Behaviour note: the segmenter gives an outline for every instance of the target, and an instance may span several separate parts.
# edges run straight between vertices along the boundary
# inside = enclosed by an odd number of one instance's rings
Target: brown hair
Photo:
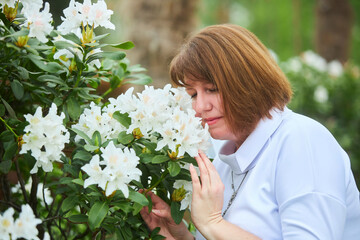
[[[260,119],[265,117],[272,118],[268,111],[274,107],[282,110],[290,100],[292,95],[291,87],[286,77],[269,53],[266,47],[260,42],[256,36],[247,30],[239,26],[227,24],[206,27],[198,33],[188,39],[177,55],[173,59],[170,65],[170,75],[173,82],[179,86],[185,86],[184,80],[185,74],[189,79],[210,82],[216,86],[220,94],[222,100],[225,118],[230,127],[236,134],[246,130],[252,131]]]

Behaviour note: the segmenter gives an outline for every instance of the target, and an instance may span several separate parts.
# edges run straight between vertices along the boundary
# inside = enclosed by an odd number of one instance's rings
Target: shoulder
[[[283,200],[288,199],[297,195],[313,192],[320,192],[339,199],[344,199],[345,189],[351,177],[350,161],[346,153],[337,142],[330,132],[320,123],[312,119],[302,115],[290,112],[284,119],[277,133],[274,137],[278,146],[278,152],[276,172],[277,191],[279,200]]]

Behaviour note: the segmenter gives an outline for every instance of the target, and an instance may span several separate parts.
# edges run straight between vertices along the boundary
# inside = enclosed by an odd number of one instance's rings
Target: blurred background
[[[353,170],[358,186],[360,186],[360,29],[360,0],[354,0],[244,0],[106,0],[109,9],[113,10],[112,22],[116,25],[116,30],[112,31],[107,41],[114,43],[122,41],[134,41],[135,47],[127,52],[127,57],[132,64],[139,64],[148,69],[148,73],[153,79],[153,86],[162,87],[169,82],[168,65],[187,35],[208,25],[223,23],[234,23],[249,29],[268,47],[288,77],[293,86],[294,92],[294,97],[289,107],[295,111],[309,116],[318,120],[328,128],[350,156]],[[70,1],[47,0],[51,4],[55,25],[59,24],[63,9],[67,7]],[[125,89],[121,88],[111,96],[119,94]],[[138,91],[143,89],[138,87]]]

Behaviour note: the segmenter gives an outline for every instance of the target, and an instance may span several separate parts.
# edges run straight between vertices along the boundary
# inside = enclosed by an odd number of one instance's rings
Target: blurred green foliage
[[[315,13],[316,1],[292,1],[274,0],[253,0],[249,1],[243,0],[202,0],[201,7],[199,13],[201,27],[213,24],[223,23],[227,19],[218,17],[228,13],[228,22],[240,25],[250,30],[268,47],[275,51],[281,60],[285,60],[300,53],[309,49],[315,49],[314,43],[315,29]],[[360,55],[358,49],[360,49],[360,0],[349,0],[354,13],[354,21],[350,54],[350,59],[356,64],[360,65]],[[227,11],[229,12],[219,14],[219,11]]]

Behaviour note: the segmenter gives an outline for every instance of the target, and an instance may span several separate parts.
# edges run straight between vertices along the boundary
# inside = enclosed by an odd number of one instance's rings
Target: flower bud
[[[145,135],[142,134],[140,129],[139,128],[135,128],[132,133],[134,137],[134,138],[139,139],[143,137]]]
[[[11,7],[9,7],[6,3],[5,6],[3,8],[3,12],[7,19],[11,22],[16,18],[18,7],[18,1],[15,6],[15,8]]]
[[[27,43],[29,39],[29,37],[27,36],[21,36],[19,37],[18,38],[16,43],[15,41],[15,45],[21,48],[25,46]]]
[[[85,44],[94,42],[93,37],[93,33],[94,25],[91,27],[88,26],[90,25],[86,25],[86,27],[83,26],[82,32],[82,36],[81,41],[84,47]]]
[[[177,189],[176,188],[172,194],[172,201],[179,202],[183,200],[185,198],[186,194],[186,190],[185,190],[183,185],[182,184],[181,188]]]

